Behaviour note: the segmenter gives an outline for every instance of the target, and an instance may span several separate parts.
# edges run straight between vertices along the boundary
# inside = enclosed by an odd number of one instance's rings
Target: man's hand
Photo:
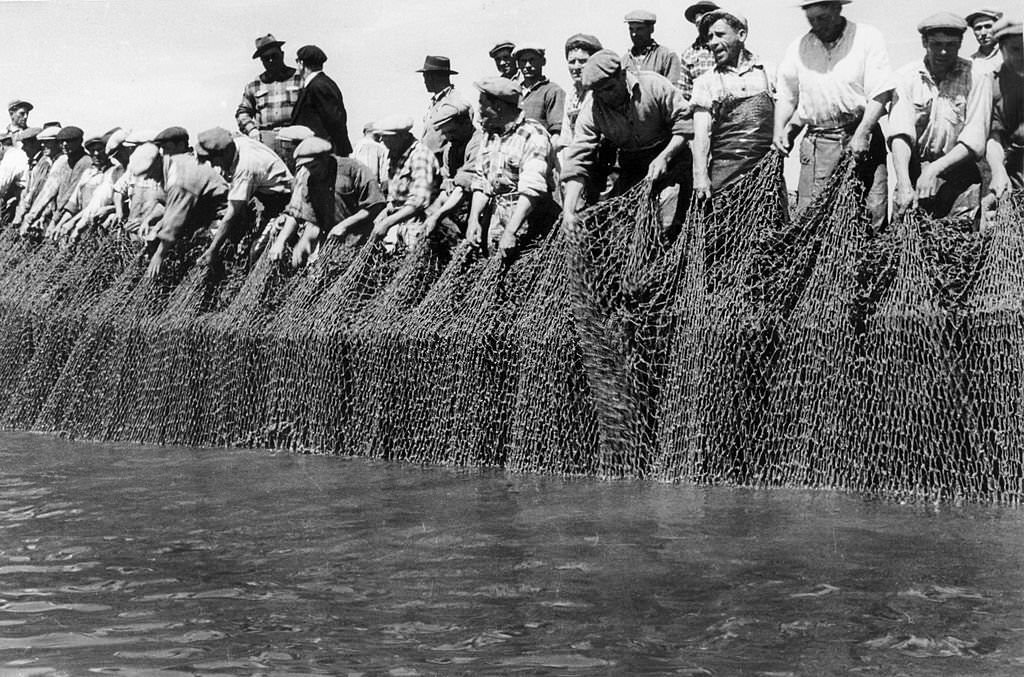
[[[701,177],[694,176],[694,180],[693,193],[696,198],[704,200],[711,198],[711,186],[709,177],[705,176]]]
[[[894,210],[897,215],[901,215],[908,211],[917,207],[918,198],[917,193],[913,186],[909,183],[901,182],[897,182],[894,193]]]
[[[347,226],[342,223],[340,223],[331,228],[328,234],[329,237],[341,239],[344,238],[347,233]]]
[[[157,278],[161,272],[163,260],[163,247],[158,247],[154,252],[151,258],[145,274],[146,278],[153,279]]]
[[[498,255],[502,261],[508,262],[514,255],[518,246],[518,238],[515,232],[510,229],[506,228],[502,234],[498,244]]]
[[[578,213],[574,210],[572,211],[564,211],[562,217],[562,227],[566,233],[571,235],[575,233],[579,227],[580,217]]]
[[[305,264],[312,252],[312,243],[309,238],[301,237],[295,246],[292,253],[292,267],[299,268]]]
[[[934,165],[930,165],[924,168],[917,182],[917,193],[918,199],[929,199],[934,197],[938,191],[938,173],[933,169]]]
[[[274,261],[275,262],[280,261],[283,256],[285,244],[280,238],[276,238],[275,240],[268,250],[267,254],[270,261]]]
[[[646,178],[652,182],[657,182],[668,174],[668,162],[660,154],[651,162]]]
[[[858,159],[862,158],[868,154],[870,146],[870,130],[866,131],[862,131],[858,129],[851,138],[849,144],[849,149]]]
[[[197,265],[202,266],[210,266],[219,261],[219,253],[216,248],[211,245],[211,246],[206,249],[201,257],[197,261]]]
[[[422,232],[424,238],[430,237],[437,227],[439,220],[435,212],[427,216],[426,216],[423,222]]]
[[[387,235],[391,227],[386,220],[384,220],[375,224],[375,225],[369,237],[369,241],[374,243],[382,241]]]
[[[775,150],[784,156],[788,156],[792,150],[793,144],[793,136],[790,130],[790,126],[787,125],[781,132],[774,137],[772,146]]]
[[[467,226],[466,236],[466,240],[473,248],[481,248],[481,243],[482,227],[479,220],[470,220]]]
[[[260,130],[257,128],[255,128],[249,132],[248,132],[247,136],[258,141],[261,141]]]

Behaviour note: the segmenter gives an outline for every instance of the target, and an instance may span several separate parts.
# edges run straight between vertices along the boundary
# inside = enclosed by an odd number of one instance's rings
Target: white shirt
[[[24,189],[28,180],[29,168],[28,158],[22,149],[16,146],[12,146],[7,149],[0,161],[0,196],[4,196],[15,184]]]
[[[828,46],[810,32],[790,44],[779,67],[777,89],[779,102],[796,105],[796,116],[801,122],[816,126],[850,122],[862,114],[870,100],[894,88],[893,76],[885,43],[880,32],[873,27],[847,20],[843,33],[835,43]]]
[[[270,148],[256,140],[243,136],[233,138],[237,151],[231,178],[228,200],[246,202],[258,193],[270,193],[285,194],[291,191],[293,177],[280,157]]]

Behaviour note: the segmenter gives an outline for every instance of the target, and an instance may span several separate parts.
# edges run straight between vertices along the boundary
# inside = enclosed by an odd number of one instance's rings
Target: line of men
[[[268,34],[256,40],[256,53],[266,70],[247,86],[237,113],[238,134],[217,127],[197,134],[194,148],[187,130],[173,126],[157,134],[116,129],[89,139],[75,126],[28,127],[25,102],[12,103],[12,125],[25,125],[7,136],[0,183],[12,223],[24,232],[74,237],[90,226],[120,224],[150,246],[152,275],[158,273],[169,251],[201,234],[208,242],[200,263],[212,263],[227,253],[252,256],[267,248],[274,259],[290,250],[294,266],[306,264],[330,236],[347,242],[382,241],[389,247],[427,237],[460,237],[506,259],[549,229],[561,214],[572,229],[585,205],[622,193],[647,178],[659,194],[665,230],[679,227],[692,194],[712,199],[773,150],[788,154],[801,136],[799,203],[806,206],[847,150],[857,154],[874,230],[884,228],[888,211],[886,156],[891,154],[896,176],[895,211],[918,206],[936,216],[978,214],[984,186],[990,201],[1024,185],[1024,100],[1021,25],[987,9],[965,18],[937,13],[918,24],[925,58],[893,72],[879,31],[844,17],[845,0],[800,2],[811,30],[791,44],[776,71],[745,47],[750,26],[743,15],[702,0],[685,9],[699,36],[681,57],[653,41],[655,15],[637,10],[625,16],[633,46],[622,55],[605,48],[595,36],[579,33],[566,40],[565,55],[574,89],[569,96],[545,77],[546,49],[504,42],[490,51],[499,74],[477,80],[479,119],[450,81],[455,72],[446,56],[427,56],[420,71],[430,98],[419,139],[411,117],[390,116],[365,127],[362,140],[350,145],[340,88],[321,71],[327,57],[317,46],[305,45],[296,52],[297,69],[284,65],[282,42]],[[968,26],[980,37],[973,63],[958,56]],[[20,179],[3,184],[7,166],[23,168]]]

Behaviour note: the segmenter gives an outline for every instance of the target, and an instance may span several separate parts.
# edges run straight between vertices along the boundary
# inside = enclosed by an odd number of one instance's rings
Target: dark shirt
[[[370,211],[378,207],[383,207],[386,201],[370,168],[353,159],[333,155],[330,162],[322,162],[315,172],[310,172],[307,181],[307,199],[303,204],[301,212],[297,217],[304,221],[317,224],[323,229],[329,229],[363,209]]]
[[[680,57],[674,51],[655,42],[653,42],[642,50],[637,51],[635,47],[628,50],[622,55],[621,62],[623,68],[629,68],[639,71],[649,71],[657,73],[665,77],[674,84],[679,81],[681,72]]]
[[[520,98],[520,107],[526,119],[534,120],[540,123],[553,135],[560,133],[564,117],[565,91],[558,85],[550,81],[545,77],[529,88],[523,86],[523,92]]]
[[[342,156],[351,155],[352,148],[347,131],[347,114],[340,88],[332,79],[321,71],[308,80],[299,96],[292,113],[291,124],[308,126],[319,137],[331,141],[335,153]]]
[[[228,184],[221,175],[208,164],[199,162],[191,155],[181,154],[165,159],[165,210],[156,236],[161,240],[169,243],[188,238],[197,229],[211,224],[227,203]]]
[[[68,158],[70,170],[68,174],[64,177],[59,186],[56,198],[55,207],[57,212],[61,211],[66,207],[81,179],[84,172],[93,166],[92,158],[88,154],[84,154],[76,158]]]

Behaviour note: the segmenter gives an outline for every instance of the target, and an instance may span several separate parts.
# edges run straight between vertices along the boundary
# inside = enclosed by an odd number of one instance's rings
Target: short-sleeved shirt
[[[680,76],[676,84],[686,100],[690,100],[694,83],[699,76],[715,68],[716,62],[713,54],[704,46],[691,46],[680,56]]]
[[[295,216],[303,221],[316,224],[323,229],[329,229],[363,209],[371,210],[385,203],[385,199],[371,170],[355,159],[332,155],[332,162],[323,163],[323,168],[315,177],[306,171],[302,180],[306,183],[304,193],[306,198]]]
[[[681,73],[680,57],[676,52],[653,41],[647,47],[638,52],[635,47],[625,50],[621,57],[621,67],[638,71],[649,71],[657,73],[665,77],[674,83],[679,81]]]
[[[255,129],[272,129],[290,124],[294,107],[304,82],[295,68],[286,68],[281,79],[273,79],[266,73],[261,74],[258,78],[248,83],[243,92],[242,99],[236,111],[236,118],[240,132],[247,134]]]
[[[391,167],[391,174],[388,185],[388,206],[393,210],[406,206],[411,206],[423,211],[431,204],[438,194],[440,182],[440,169],[435,153],[422,141],[416,141]]]
[[[228,195],[228,200],[245,202],[259,194],[288,194],[291,190],[293,177],[284,162],[272,149],[256,140],[242,136],[233,139],[236,149],[235,159],[230,171],[230,189]]]
[[[693,92],[690,102],[693,111],[702,110],[710,112],[713,119],[717,119],[720,104],[730,98],[745,98],[765,92],[774,95],[774,73],[761,62],[759,58],[747,50],[742,50],[736,66],[718,67],[699,76],[694,83]]]
[[[601,141],[606,140],[620,150],[629,152],[647,150],[668,142],[672,136],[684,136],[692,133],[689,107],[679,90],[663,76],[647,71],[640,72],[626,71],[625,76],[630,98],[624,109],[618,110],[604,105],[593,95],[586,97],[577,119],[573,143],[567,150],[562,170],[562,180],[582,180],[589,175],[597,160]]]
[[[911,62],[896,73],[896,91],[888,122],[888,138],[904,137],[921,160],[929,162],[939,159],[961,142],[978,158],[984,156],[992,107],[992,75],[961,57],[938,84],[923,61]]]
[[[541,123],[552,135],[560,132],[563,123],[565,100],[565,92],[560,86],[544,77],[529,87],[523,86],[520,101],[520,107],[527,119],[531,119]]]
[[[157,238],[166,242],[174,242],[186,238],[197,228],[208,225],[213,221],[217,213],[226,203],[228,195],[228,185],[221,175],[209,164],[198,162],[194,156],[187,154],[178,154],[165,159],[165,211],[158,227]]]
[[[894,84],[885,42],[880,32],[873,27],[847,20],[842,34],[835,43],[827,45],[811,32],[790,44],[779,67],[777,89],[779,103],[796,106],[796,118],[811,126],[841,126],[855,121],[861,117],[870,100],[893,89]]]
[[[552,193],[554,189],[554,170],[556,159],[551,137],[542,125],[521,115],[518,119],[503,130],[486,132],[472,169],[473,178],[471,186],[473,191],[480,192],[492,197],[514,193],[525,196],[538,198]]]

